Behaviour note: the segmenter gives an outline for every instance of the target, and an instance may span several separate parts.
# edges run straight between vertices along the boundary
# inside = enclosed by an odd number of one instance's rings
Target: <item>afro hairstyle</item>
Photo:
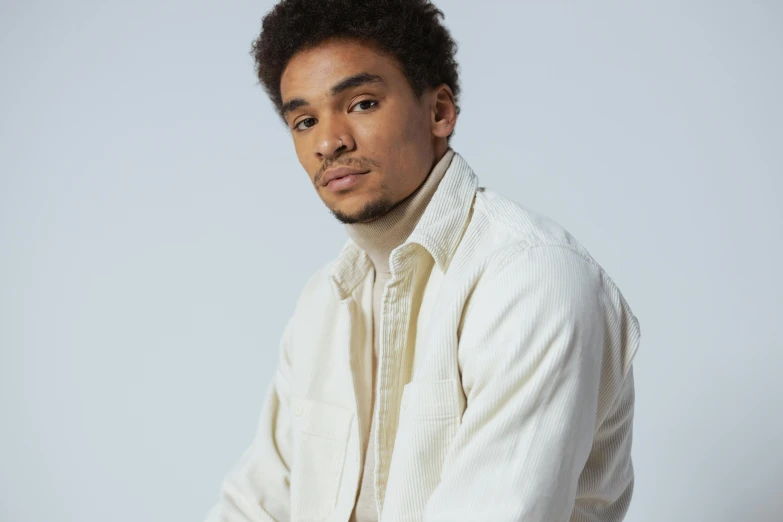
[[[284,70],[291,58],[299,51],[315,47],[328,39],[354,39],[376,46],[397,59],[414,93],[419,98],[427,88],[446,83],[453,93],[457,113],[459,113],[457,102],[459,91],[458,65],[455,59],[457,45],[446,28],[441,23],[444,14],[428,0],[282,0],[263,18],[261,34],[251,44],[251,54],[254,58],[258,79],[283,120],[280,81]]]

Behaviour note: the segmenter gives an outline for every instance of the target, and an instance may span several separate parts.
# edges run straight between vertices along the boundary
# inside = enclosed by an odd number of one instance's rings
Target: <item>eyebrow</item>
[[[367,84],[375,84],[386,85],[381,76],[368,73],[360,73],[344,78],[330,88],[330,95],[333,97],[348,89]],[[294,98],[282,104],[281,112],[284,118],[291,112],[301,107],[309,105],[309,102],[303,98]]]

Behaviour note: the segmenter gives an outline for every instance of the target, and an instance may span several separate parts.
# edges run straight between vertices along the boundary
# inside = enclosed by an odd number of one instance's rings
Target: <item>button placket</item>
[[[380,512],[382,512],[390,462],[399,415],[397,394],[399,390],[399,365],[402,357],[400,343],[407,339],[408,319],[411,305],[407,301],[410,296],[412,275],[409,269],[401,273],[396,271],[401,267],[393,266],[391,279],[384,289],[381,305],[382,336],[380,342],[378,412],[377,449],[379,458],[376,463],[376,501]],[[396,316],[391,311],[397,311]],[[392,265],[396,265],[393,260]]]

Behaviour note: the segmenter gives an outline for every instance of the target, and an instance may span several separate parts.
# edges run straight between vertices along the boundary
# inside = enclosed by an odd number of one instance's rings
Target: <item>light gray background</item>
[[[217,497],[220,481],[251,439],[284,324],[308,275],[338,253],[346,233],[320,202],[254,76],[249,46],[272,2],[141,1],[133,2],[2,1],[0,24],[0,520],[12,522],[200,521]],[[485,185],[559,222],[578,238],[618,284],[641,322],[642,344],[635,366],[637,393],[634,448],[637,482],[628,522],[783,521],[783,347],[781,342],[783,138],[783,5],[777,1],[513,2],[439,1],[458,45],[464,93],[454,148],[466,158]]]

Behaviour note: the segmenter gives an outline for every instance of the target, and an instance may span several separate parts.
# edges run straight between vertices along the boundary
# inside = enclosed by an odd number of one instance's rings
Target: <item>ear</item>
[[[452,133],[457,119],[457,111],[453,94],[449,86],[445,84],[442,84],[431,91],[431,124],[432,134],[437,137],[446,138]]]

